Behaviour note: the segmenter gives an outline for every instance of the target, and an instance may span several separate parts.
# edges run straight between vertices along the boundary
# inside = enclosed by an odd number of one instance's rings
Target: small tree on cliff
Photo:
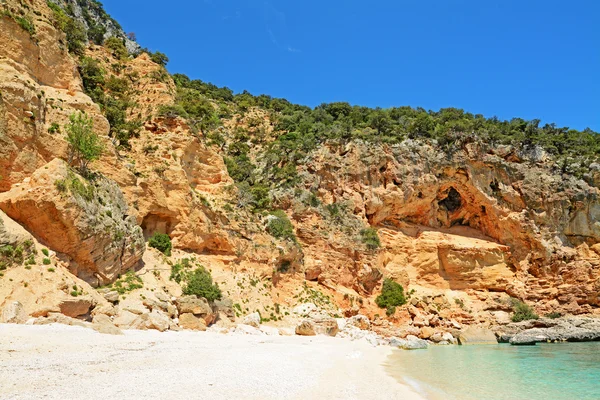
[[[89,163],[97,159],[101,156],[103,150],[103,146],[98,135],[93,130],[93,119],[83,113],[79,112],[69,115],[70,122],[66,125],[67,141],[69,144],[69,164],[78,163],[80,172],[83,176],[88,176],[89,171],[88,167]]]

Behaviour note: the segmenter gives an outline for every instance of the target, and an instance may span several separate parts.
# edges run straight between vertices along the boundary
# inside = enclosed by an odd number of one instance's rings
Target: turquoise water
[[[389,358],[388,371],[429,399],[442,400],[600,400],[600,342],[587,343],[539,344],[535,346],[513,346],[505,344],[482,346],[431,346],[428,350],[398,351]]]

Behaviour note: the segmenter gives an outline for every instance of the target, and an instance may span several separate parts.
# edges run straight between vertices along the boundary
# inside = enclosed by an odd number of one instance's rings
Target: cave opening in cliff
[[[461,207],[462,203],[462,199],[459,193],[455,188],[451,187],[446,198],[438,202],[439,207],[449,212],[453,212],[457,210]]]
[[[155,233],[161,233],[168,234],[171,232],[173,224],[172,218],[167,216],[158,214],[150,213],[145,216],[142,222],[141,227],[143,231],[144,235],[146,239],[150,237]]]

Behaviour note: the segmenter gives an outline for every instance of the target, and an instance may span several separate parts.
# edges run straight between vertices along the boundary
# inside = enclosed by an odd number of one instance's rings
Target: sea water
[[[432,346],[426,350],[396,351],[388,360],[387,370],[404,383],[411,386],[426,398],[436,400],[600,400],[600,342],[582,343],[538,344],[534,346],[512,346],[507,344],[472,346]]]

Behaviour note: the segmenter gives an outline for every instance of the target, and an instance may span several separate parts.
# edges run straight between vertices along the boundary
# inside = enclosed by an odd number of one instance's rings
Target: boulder
[[[305,279],[309,281],[317,281],[322,272],[322,269],[320,265],[313,265],[315,266],[310,267],[305,270]]]
[[[45,318],[38,318],[34,321],[34,325],[44,325],[56,323],[65,325],[76,326],[88,328],[92,325],[88,322],[85,322],[75,318],[69,317],[61,313],[51,313]]]
[[[118,335],[122,335],[123,333],[119,328],[115,326],[108,316],[104,314],[98,314],[93,317],[92,323],[92,329],[93,329],[100,333],[105,334]]]
[[[59,308],[61,313],[69,317],[76,318],[87,314],[90,312],[90,308],[94,305],[94,301],[90,298],[79,298],[75,298],[64,300],[59,304]]]
[[[336,320],[332,318],[322,318],[324,319],[306,320],[303,321],[297,326],[295,331],[297,335],[306,336],[313,336],[319,334],[319,335],[336,336],[339,330],[338,324]]]
[[[458,340],[461,345],[469,345],[492,344],[497,344],[498,342],[494,333],[490,329],[482,327],[474,326],[470,326],[465,329],[461,331],[458,337]]]
[[[145,320],[146,329],[154,329],[163,332],[169,329],[170,318],[163,312],[155,309],[150,313],[141,315]]]
[[[244,324],[239,324],[233,329],[232,333],[236,334],[251,335],[264,335],[264,333],[260,330],[252,326]]]
[[[204,319],[200,317],[198,317],[191,313],[184,313],[179,315],[179,326],[184,329],[191,330],[200,331],[204,331],[208,328]]]
[[[312,321],[308,320],[304,320],[296,327],[295,332],[297,335],[306,336],[313,336],[317,335],[315,325]]]
[[[217,314],[216,314],[211,306],[205,298],[199,298],[195,296],[183,296],[176,299],[175,302],[179,314],[190,313],[203,318],[208,326],[215,322],[217,318]]]
[[[103,296],[106,300],[112,303],[117,303],[119,300],[119,293],[116,291],[107,291]]]
[[[363,315],[355,315],[347,320],[347,324],[358,328],[362,330],[369,330],[371,325],[370,322],[369,318]]]
[[[436,333],[434,329],[428,326],[425,326],[421,328],[420,337],[423,339],[430,339]],[[441,335],[440,334],[440,339],[441,339]],[[441,340],[437,340],[440,341],[442,341]]]
[[[195,296],[183,296],[176,299],[175,303],[180,314],[189,313],[197,315],[201,315],[212,314],[213,311],[208,302],[205,298],[199,298]]]
[[[549,340],[548,336],[541,334],[536,335],[532,333],[522,333],[517,335],[510,338],[509,343],[512,345],[534,345],[539,342],[544,342]]]
[[[420,339],[417,337],[412,335],[408,335],[405,339],[401,339],[396,337],[390,339],[389,343],[391,346],[406,350],[427,349],[428,345],[427,341]]]
[[[225,298],[224,299],[215,301],[214,306],[218,314],[223,315],[231,321],[235,321],[235,312],[233,308],[233,303],[231,299]]]
[[[246,325],[252,326],[258,329],[261,323],[261,317],[259,313],[255,312],[244,317],[242,323]]]
[[[26,322],[28,317],[21,303],[17,301],[8,304],[2,309],[2,313],[0,317],[0,323],[7,323],[22,324]]]
[[[30,314],[31,316],[36,318],[41,317],[46,317],[51,313],[60,313],[60,307],[58,306],[44,306],[38,309],[37,309]]]
[[[138,319],[138,315],[126,310],[121,310],[118,315],[114,318],[113,323],[117,326],[126,329],[139,329]]]
[[[141,315],[146,313],[150,310],[144,305],[142,301],[137,300],[129,301],[129,298],[128,301],[125,305],[124,303],[121,307],[122,310],[130,312],[134,314]]]

